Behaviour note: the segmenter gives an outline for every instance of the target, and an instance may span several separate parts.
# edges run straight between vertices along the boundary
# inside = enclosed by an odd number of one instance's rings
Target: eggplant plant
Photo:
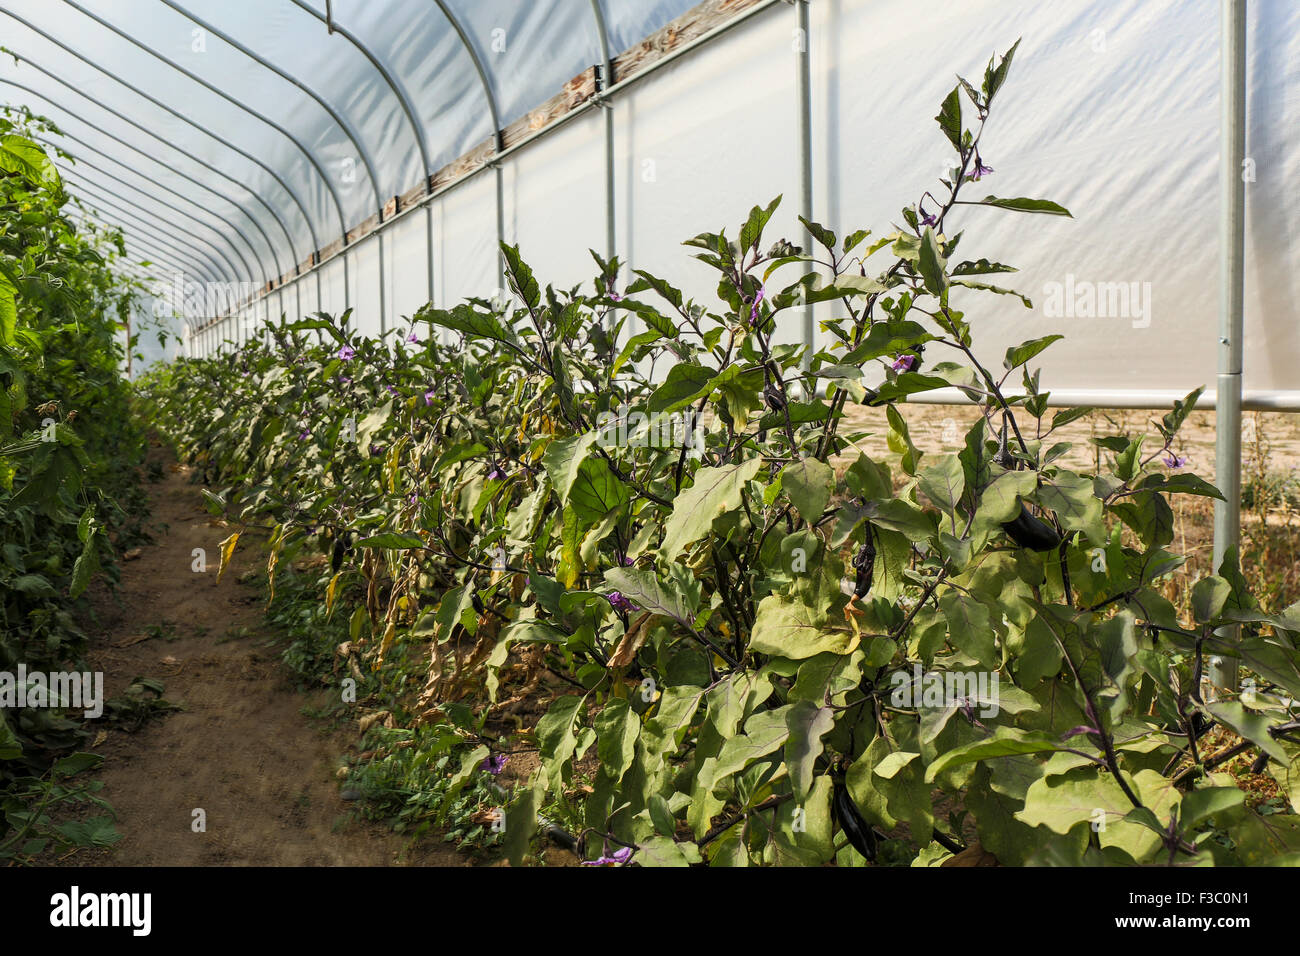
[[[984,194],[983,134],[1016,48],[945,96],[936,119],[952,153],[951,172],[884,233],[837,234],[805,220],[811,248],[765,235],[779,200],[754,208],[734,237],[708,232],[685,242],[717,275],[717,303],[698,304],[657,274],[599,258],[593,291],[544,289],[515,246],[502,245],[510,301],[469,300],[449,310],[425,306],[395,343],[365,341],[325,315],[274,327],[264,342],[158,371],[147,398],[218,489],[212,507],[248,527],[269,527],[271,571],[319,554],[319,600],[350,619],[349,648],[381,676],[375,698],[411,724],[443,723],[461,749],[460,785],[505,745],[538,750],[540,768],[516,790],[505,818],[505,847],[515,863],[531,853],[539,828],[570,833],[584,862],[674,865],[934,865],[976,843],[1005,865],[1300,863],[1297,816],[1258,813],[1222,766],[1235,753],[1251,751],[1295,804],[1300,606],[1267,614],[1249,594],[1234,553],[1192,589],[1188,620],[1162,592],[1185,559],[1174,550],[1172,495],[1221,496],[1209,482],[1163,462],[1200,393],[1198,388],[1155,423],[1156,436],[1117,434],[1098,439],[1102,468],[1078,470],[1057,432],[1089,409],[1050,410],[1033,361],[1061,335],[1038,337],[1006,350],[1001,369],[980,362],[973,345],[983,295],[1019,296],[988,278],[1016,270],[970,252],[964,215],[1071,215],[1051,201]],[[910,395],[955,388],[981,412],[954,455],[921,452],[902,412]],[[820,307],[825,348],[780,344],[776,329],[808,307]],[[887,432],[888,456],[862,453],[846,410],[864,405]],[[1206,682],[1208,656],[1238,658],[1253,683],[1239,694]],[[1209,726],[1237,744],[1210,757],[1203,742]]]

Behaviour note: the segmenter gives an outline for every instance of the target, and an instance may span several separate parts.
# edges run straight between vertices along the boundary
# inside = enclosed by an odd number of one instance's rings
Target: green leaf
[[[1163,435],[1167,438],[1173,437],[1181,427],[1187,416],[1195,407],[1204,389],[1204,385],[1195,389],[1182,399],[1174,402],[1173,409],[1163,417],[1159,427]]]
[[[1215,620],[1220,616],[1231,593],[1231,585],[1224,579],[1217,576],[1208,576],[1196,582],[1192,589],[1191,604],[1197,622],[1203,623]]]
[[[384,426],[388,421],[391,414],[393,403],[391,399],[383,405],[367,414],[356,427],[357,444],[359,448],[368,449],[374,437]]]
[[[1065,834],[1077,825],[1084,822],[1109,828],[1123,821],[1133,806],[1111,776],[1093,771],[1085,775],[1043,777],[1032,783],[1026,795],[1024,808],[1015,814],[1016,818],[1031,826],[1044,826],[1056,833]]]
[[[943,101],[939,113],[935,118],[944,134],[956,150],[960,151],[962,139],[962,115],[960,97],[960,86],[955,86]]]
[[[541,757],[548,774],[552,791],[559,791],[562,781],[562,769],[565,762],[572,756],[577,744],[577,739],[573,729],[574,721],[585,699],[577,694],[558,698],[553,702],[545,715],[538,721],[535,731]]]
[[[667,800],[660,794],[655,793],[650,795],[647,801],[647,810],[657,833],[662,836],[670,838],[674,836],[676,831],[676,825],[674,815]]]
[[[715,786],[755,761],[764,757],[781,747],[787,739],[790,733],[787,721],[787,714],[790,704],[772,710],[760,711],[751,716],[744,725],[744,733],[731,737],[724,742],[718,754],[714,775]]]
[[[1241,703],[1222,701],[1204,705],[1206,710],[1217,720],[1224,724],[1240,736],[1254,743],[1264,752],[1284,766],[1291,762],[1291,758],[1280,741],[1274,739],[1268,731],[1269,721],[1262,716],[1246,709]]]
[[[877,391],[877,397],[871,402],[878,405],[894,402],[909,395],[952,386],[947,379],[915,372],[902,372],[894,382],[883,382]]]
[[[633,712],[625,698],[613,698],[608,701],[593,721],[597,736],[597,753],[603,773],[615,780],[620,780],[632,763],[635,745],[642,725],[639,716]]]
[[[1085,477],[1060,471],[1051,482],[1038,489],[1035,496],[1040,504],[1055,513],[1062,526],[1068,531],[1079,531],[1085,534],[1095,546],[1104,546],[1106,541],[1103,503],[1095,494],[1093,481]]]
[[[1026,363],[1055,342],[1065,337],[1059,334],[1053,334],[1047,336],[1027,341],[1007,350],[1003,366],[1010,371]]]
[[[952,284],[961,287],[990,292],[1000,295],[1009,295],[1020,299],[1026,308],[1033,308],[1032,300],[1025,295],[1015,290],[991,284],[962,279],[954,279]]]
[[[994,529],[1013,518],[1020,512],[1021,498],[1029,495],[1036,488],[1037,478],[1034,472],[1027,471],[1008,471],[995,476],[982,490],[973,527],[977,531],[986,531]]]
[[[0,346],[11,347],[15,344],[15,335],[17,322],[16,289],[4,274],[0,272]]]
[[[640,608],[655,614],[668,616],[692,630],[699,606],[701,586],[690,570],[681,564],[674,563],[668,566],[668,573],[673,585],[667,587],[654,571],[637,568],[614,568],[606,571],[604,576],[607,583]]]
[[[675,500],[672,513],[664,524],[664,536],[658,553],[665,562],[674,562],[685,546],[708,533],[715,518],[740,508],[744,485],[755,476],[762,464],[762,459],[754,458],[737,464],[717,467],[702,467],[695,472],[693,485],[682,491]]]
[[[761,241],[763,230],[781,200],[782,196],[778,196],[765,208],[755,205],[751,210],[747,221],[741,230],[739,244],[743,252],[749,250]]]
[[[8,586],[13,590],[35,598],[54,597],[58,593],[48,578],[38,574],[26,574],[13,579]]]
[[[34,185],[53,184],[58,182],[59,178],[56,168],[43,148],[36,142],[15,134],[6,134],[0,137],[0,172],[17,173]]]
[[[665,380],[651,395],[647,402],[646,408],[649,413],[668,412],[679,410],[690,404],[709,390],[715,376],[713,371],[703,366],[691,363],[682,363],[672,367]]]
[[[952,513],[960,500],[965,488],[964,471],[960,461],[956,455],[946,455],[936,460],[934,464],[922,470],[919,475],[919,487],[923,494],[938,507],[945,512]]]
[[[931,783],[946,769],[967,763],[986,760],[1009,755],[1054,752],[1060,749],[1061,744],[1049,734],[1037,731],[1027,731],[1009,727],[998,727],[993,736],[956,747],[942,754],[926,767],[925,780]]]
[[[937,240],[931,227],[927,226],[924,231],[920,247],[917,265],[927,291],[936,296],[940,296],[947,289],[946,261],[941,252]]]
[[[950,643],[989,670],[995,669],[1001,661],[988,606],[967,594],[949,590],[940,599],[940,608],[948,625]]]
[[[1179,823],[1184,829],[1195,827],[1201,823],[1222,814],[1231,813],[1244,805],[1246,793],[1236,787],[1208,787],[1189,792],[1183,796],[1180,804]]]
[[[586,527],[601,520],[612,510],[626,504],[630,499],[630,492],[627,486],[613,474],[605,460],[588,458],[581,463],[569,495],[569,505]]]
[[[538,823],[537,810],[544,797],[544,788],[540,774],[531,786],[525,787],[516,799],[506,811],[504,849],[511,867],[521,866],[533,836],[536,832]]]
[[[396,549],[405,550],[420,549],[424,547],[424,542],[415,535],[388,532],[360,539],[355,543],[355,547],[361,547],[379,549]]]
[[[983,84],[983,90],[986,96],[986,105],[991,102],[1006,79],[1012,60],[1021,40],[1018,39],[1001,59],[995,69],[990,61],[990,67],[986,72]]]
[[[975,203],[1028,213],[1045,214],[1072,217],[1070,212],[1058,204],[1047,200],[1023,198],[999,198],[991,195]]]
[[[825,613],[814,608],[804,601],[780,593],[767,595],[759,604],[750,637],[750,651],[800,660],[825,652],[844,654],[852,650],[859,640],[846,630],[836,631],[828,628]]]
[[[1094,410],[1089,407],[1076,407],[1063,410],[1054,414],[1051,423],[1050,430],[1054,430],[1070,423],[1085,416]]]
[[[75,562],[70,587],[69,595],[74,600],[82,595],[88,586],[93,576],[100,566],[97,547],[97,534],[91,534],[86,538],[81,552]]]
[[[785,744],[785,756],[795,800],[802,803],[810,792],[814,782],[814,764],[823,751],[822,739],[834,726],[834,712],[829,708],[809,700],[803,700],[790,705],[786,711],[786,724],[790,734]]]
[[[806,458],[787,464],[780,474],[781,486],[804,519],[814,523],[824,512],[835,485],[835,473],[829,465],[815,458]]]
[[[532,271],[522,259],[518,246],[511,246],[501,242],[501,250],[507,266],[507,277],[512,288],[531,309],[535,309],[539,306],[541,299],[539,287]]]
[[[104,757],[92,753],[81,752],[72,754],[57,761],[52,768],[52,774],[56,777],[67,778],[99,766],[103,763]]]
[[[580,467],[589,455],[591,447],[602,437],[600,432],[593,430],[582,435],[556,439],[548,444],[542,455],[542,463],[561,502],[568,503],[570,492],[578,476]]]
[[[488,339],[506,344],[518,348],[520,340],[514,330],[501,322],[495,313],[488,312],[467,303],[462,303],[449,310],[426,308],[417,313],[416,319],[427,321],[432,325],[447,328],[461,332],[471,337]]]

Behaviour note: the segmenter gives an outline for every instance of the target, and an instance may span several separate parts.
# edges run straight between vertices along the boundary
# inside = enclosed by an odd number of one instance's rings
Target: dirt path
[[[355,742],[355,732],[328,730],[302,713],[325,702],[294,690],[264,627],[258,592],[237,578],[256,558],[247,548],[217,584],[218,542],[230,532],[211,523],[197,486],[166,451],[153,447],[150,456],[164,462],[164,481],[150,486],[155,542],[122,566],[122,590],[117,601],[105,593],[97,603],[97,622],[88,628],[92,643],[90,666],[105,673],[105,697],[117,696],[137,675],[165,681],[165,697],[184,708],[133,733],[113,729],[91,749],[107,758],[98,775],[105,785],[102,795],[112,803],[123,840],[107,851],[79,851],[63,860],[65,865],[465,865],[465,858],[438,844],[408,852],[404,839],[376,824],[351,820],[351,805],[342,801],[337,773],[342,754]],[[194,548],[206,549],[207,573],[192,571]],[[206,813],[206,832],[193,832],[194,810]]]

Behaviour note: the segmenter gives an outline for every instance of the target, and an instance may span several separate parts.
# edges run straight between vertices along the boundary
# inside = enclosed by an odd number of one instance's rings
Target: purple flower
[[[372,457],[381,454],[384,450],[383,446],[371,443],[369,447],[369,452]]]
[[[622,301],[624,297],[620,294],[611,290],[607,295],[614,301]]]
[[[1188,464],[1188,459],[1171,453],[1162,459],[1165,465],[1172,469],[1180,469]]]
[[[388,392],[393,396],[397,396],[399,393],[398,389],[390,384],[385,386]]]
[[[434,389],[430,389],[423,394],[424,402],[426,406],[432,405],[436,393]]]
[[[418,501],[420,497],[418,494],[413,494],[409,496],[408,500],[410,504],[415,505]]]
[[[419,341],[418,337],[416,333],[413,329],[407,339],[408,342],[414,344],[418,344],[420,340]]]
[[[500,774],[506,765],[507,759],[506,755],[499,754],[497,755],[489,755],[481,764],[481,769],[495,776]]]
[[[337,354],[338,358],[344,361],[349,361],[356,356],[356,351],[352,346],[344,345],[339,350]]]
[[[937,215],[930,213],[926,213],[922,206],[919,221],[921,225],[926,226],[934,227],[938,225],[938,219]]]
[[[618,591],[612,591],[607,595],[607,599],[614,610],[622,612],[626,612],[634,609],[634,605]]]
[[[301,440],[305,440],[310,437],[311,433],[307,428],[300,433],[299,438]]]
[[[750,321],[751,326],[756,326],[758,319],[760,303],[762,302],[765,293],[764,289],[761,285],[754,298],[751,308]]]
[[[967,179],[971,181],[979,181],[982,177],[994,172],[993,168],[983,165],[982,161],[978,160],[975,170],[967,175]]]
[[[634,563],[634,559],[630,557],[625,556],[622,562],[624,566],[632,566]]]
[[[507,473],[500,468],[497,464],[493,463],[486,477],[490,480],[503,480],[507,477]]]
[[[903,372],[911,370],[916,362],[916,355],[905,353],[896,358],[890,367],[897,372]]]
[[[597,866],[611,864],[624,864],[630,859],[634,851],[632,847],[621,847],[608,856],[604,856],[592,861],[582,861],[582,865]]]

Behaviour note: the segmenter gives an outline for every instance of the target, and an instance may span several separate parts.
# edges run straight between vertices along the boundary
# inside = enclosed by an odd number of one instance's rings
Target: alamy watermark
[[[19,663],[17,672],[0,671],[0,708],[62,708],[81,709],[86,719],[96,719],[103,714],[103,672],[29,672],[24,664]]]
[[[184,273],[178,271],[171,274],[168,279],[158,281],[150,290],[154,300],[152,308],[155,317],[160,319],[178,317],[189,319],[201,319],[233,313],[256,296],[260,288],[257,283],[248,281],[226,282],[199,282],[188,280]]]
[[[1045,297],[1044,314],[1051,318],[1126,318],[1131,320],[1133,329],[1150,327],[1152,315],[1152,284],[1148,282],[1098,282],[1078,279],[1071,273],[1066,275],[1064,283],[1054,281],[1045,283],[1043,289]]]
[[[1000,711],[999,700],[999,676],[997,672],[978,671],[924,672],[919,663],[914,665],[912,673],[902,670],[894,672],[891,677],[893,688],[890,699],[892,705],[901,708],[941,709],[953,706],[966,706],[972,709],[979,705],[978,713],[979,717],[996,717]]]
[[[625,406],[620,406],[617,410],[601,413],[596,420],[597,435],[595,443],[604,448],[619,447],[668,449],[685,449],[688,458],[701,459],[705,446],[705,435],[697,414],[692,408],[678,412],[648,414],[638,411],[631,411]]]

